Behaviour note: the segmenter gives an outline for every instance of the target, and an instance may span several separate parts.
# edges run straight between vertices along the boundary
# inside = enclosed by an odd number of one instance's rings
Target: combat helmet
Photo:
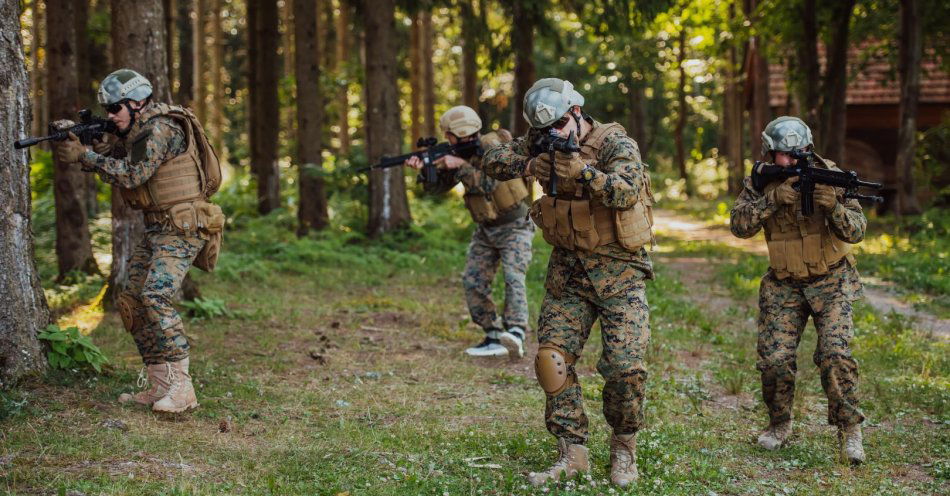
[[[440,130],[444,133],[449,132],[460,138],[463,138],[479,132],[482,126],[482,122],[476,111],[467,106],[456,106],[451,108],[442,115],[439,121]]]
[[[533,128],[542,128],[550,125],[559,119],[574,106],[584,106],[584,97],[574,89],[573,85],[568,81],[555,78],[543,78],[534,83],[525,94],[523,108],[523,116]]]
[[[144,100],[152,95],[152,86],[149,80],[137,72],[130,69],[120,69],[113,72],[104,78],[100,85],[97,97],[100,104],[107,105],[118,103],[129,100],[139,101]]]
[[[781,116],[770,122],[762,133],[762,151],[763,155],[773,152],[788,152],[808,147],[813,145],[812,132],[805,122],[794,116]]]

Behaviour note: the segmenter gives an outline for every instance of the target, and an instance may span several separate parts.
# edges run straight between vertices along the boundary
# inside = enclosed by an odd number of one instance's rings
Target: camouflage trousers
[[[778,281],[771,270],[762,279],[760,288],[757,350],[759,358],[757,367],[761,374],[763,396],[772,424],[790,420],[797,372],[796,352],[809,316],[813,318],[818,338],[813,360],[820,370],[821,383],[828,400],[828,423],[838,426],[846,426],[863,422],[864,416],[859,409],[856,390],[858,376],[857,363],[851,354],[850,343],[853,336],[852,302],[861,295],[861,284],[857,271],[847,261],[827,274],[805,281],[787,279]]]
[[[501,326],[505,329],[517,326],[527,331],[528,311],[525,280],[527,269],[532,257],[532,241],[534,234],[534,224],[526,219],[519,219],[512,222],[496,226],[479,225],[474,232],[468,249],[467,260],[463,275],[463,286],[467,305],[473,321],[487,331],[497,329]],[[502,267],[505,286],[505,301],[503,318],[499,319],[492,297],[492,284],[500,262]]]
[[[145,365],[179,361],[188,357],[189,346],[181,317],[173,305],[173,298],[179,290],[183,280],[194,259],[205,244],[205,239],[166,233],[147,232],[141,242],[135,249],[129,265],[129,285],[119,297],[132,300],[132,327],[130,331]]]
[[[634,280],[624,289],[605,299],[599,298],[582,265],[577,263],[559,295],[548,291],[542,304],[538,327],[538,340],[540,344],[552,344],[562,349],[575,360],[580,356],[595,320],[600,318],[603,349],[596,368],[606,381],[602,393],[604,414],[608,424],[619,434],[629,434],[638,431],[643,423],[643,405],[647,375],[644,360],[650,337],[649,314],[644,281]],[[570,385],[556,396],[547,395],[545,417],[547,429],[555,436],[577,444],[584,444],[588,437],[588,419],[583,409],[582,392],[573,364],[568,371]]]

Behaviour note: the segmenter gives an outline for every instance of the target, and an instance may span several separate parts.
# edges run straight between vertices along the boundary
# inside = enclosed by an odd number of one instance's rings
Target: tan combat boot
[[[611,482],[616,485],[622,487],[626,487],[636,481],[639,477],[636,458],[636,433],[623,435],[619,435],[615,433],[610,437],[610,457],[611,469],[610,474]]]
[[[165,396],[153,404],[153,411],[169,413],[179,413],[198,406],[197,400],[191,378],[188,371],[189,365],[189,357],[183,360],[169,363],[171,372],[171,384]]]
[[[791,421],[787,421],[771,425],[758,437],[757,444],[762,447],[768,450],[775,450],[781,447],[787,440],[791,433]]]
[[[149,365],[144,369],[144,373],[140,371],[137,387],[141,389],[151,386],[147,389],[134,394],[124,393],[119,396],[118,401],[123,404],[134,402],[142,405],[149,406],[160,399],[165,396],[170,386],[170,365],[166,363]]]
[[[865,454],[863,446],[863,437],[860,423],[845,427],[839,427],[838,435],[840,451],[840,455],[842,462],[846,461],[853,465],[862,464],[865,460]]]
[[[557,481],[561,479],[562,475],[567,478],[571,478],[579,472],[589,472],[588,448],[580,444],[571,444],[565,439],[558,438],[558,444],[559,458],[554,464],[545,471],[537,473],[533,472],[529,473],[528,478],[529,482],[535,486],[539,486],[551,481]]]

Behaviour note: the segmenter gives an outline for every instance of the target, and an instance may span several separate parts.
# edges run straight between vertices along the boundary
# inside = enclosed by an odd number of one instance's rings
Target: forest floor
[[[854,353],[860,363],[867,463],[854,468],[837,461],[835,430],[826,424],[826,402],[812,358],[816,337],[810,324],[800,348],[794,434],[787,448],[766,453],[753,442],[766,420],[755,368],[756,290],[766,264],[759,242],[735,240],[718,224],[679,212],[661,211],[657,216],[656,280],[647,284],[652,323],[645,430],[639,436],[640,483],[623,492],[608,486],[608,429],[600,412],[602,379],[596,371],[600,337],[596,326],[577,366],[591,422],[592,473],[538,490],[527,485],[524,474],[544,468],[555,457],[554,441],[543,425],[544,397],[534,378],[532,359],[535,343],[524,360],[466,358],[462,350],[480,340],[480,331],[469,322],[459,281],[469,227],[372,244],[343,234],[299,241],[273,234],[281,222],[263,222],[231,236],[216,274],[194,274],[209,302],[187,326],[192,345],[192,366],[201,408],[171,417],[116,403],[118,394],[133,390],[140,363],[131,341],[114,313],[98,314],[91,336],[113,362],[106,375],[57,371],[0,396],[0,492],[11,494],[448,494],[682,494],[687,495],[950,494],[950,357],[948,339],[919,314],[885,313],[866,303],[856,305]],[[538,235],[528,279],[532,316],[536,317],[549,250]],[[455,210],[421,223],[420,232],[448,223],[465,226],[464,212]],[[226,315],[211,316],[222,301]],[[64,314],[62,325],[83,311]]]

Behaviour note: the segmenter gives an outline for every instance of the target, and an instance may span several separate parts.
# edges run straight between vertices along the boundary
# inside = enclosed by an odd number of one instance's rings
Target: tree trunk
[[[821,131],[816,139],[823,144],[824,156],[841,165],[845,165],[846,115],[846,97],[849,27],[856,0],[841,0],[832,4],[831,42],[827,49],[827,65],[823,93],[822,110],[824,114],[821,125]]]
[[[421,24],[421,58],[423,106],[423,113],[425,121],[424,133],[426,137],[436,136],[435,97],[434,65],[433,58],[433,42],[434,36],[432,24],[432,14],[428,11],[424,11],[420,14]]]
[[[54,192],[56,227],[55,253],[57,257],[60,282],[72,271],[81,271],[87,273],[98,273],[98,268],[92,253],[86,206],[86,175],[76,164],[63,162],[54,152]],[[50,104],[52,111],[50,118],[55,122],[66,120],[71,126],[80,108],[78,70],[78,57],[82,50],[78,50],[78,39],[76,31],[76,6],[74,1],[57,1],[49,3],[47,13],[47,30],[49,71],[48,75]]]
[[[636,141],[642,157],[646,156],[648,152],[647,147],[647,130],[646,101],[643,80],[635,80],[631,75],[628,79],[629,85],[628,91],[626,95],[628,107],[628,130],[632,138]]]
[[[336,20],[336,52],[335,63],[337,76],[341,83],[337,91],[338,112],[339,140],[339,151],[341,155],[348,155],[350,146],[348,113],[349,109],[348,94],[349,71],[347,66],[349,57],[349,26],[350,8],[347,0],[339,0],[339,15]]]
[[[320,85],[320,67],[317,59],[319,55],[317,29],[318,6],[316,2],[297,0],[294,4],[293,18],[294,22],[297,120],[297,161],[299,176],[298,236],[304,236],[312,229],[320,230],[326,227],[328,223],[327,203],[322,172],[321,150],[322,146],[323,100]]]
[[[45,370],[47,362],[36,334],[49,323],[49,312],[34,263],[34,252],[31,228],[31,198],[29,176],[30,170],[27,150],[16,150],[11,146],[2,146],[0,150],[0,389],[7,389],[24,376]],[[4,90],[0,94],[0,143],[8,144],[23,137],[30,121],[29,77],[26,72],[19,23],[19,3],[15,0],[0,0],[0,32],[5,33],[0,39],[0,84]]]
[[[422,116],[422,67],[423,63],[421,41],[422,34],[420,14],[416,13],[413,17],[410,29],[409,53],[410,63],[410,145],[414,148],[416,140],[422,136],[423,123]]]
[[[745,87],[747,91],[745,97],[749,110],[750,133],[749,142],[753,157],[761,157],[761,134],[765,127],[771,119],[771,113],[769,91],[769,63],[765,53],[760,47],[761,37],[755,36],[750,39],[747,48],[747,61],[748,67],[747,74],[751,80],[746,82]],[[747,0],[744,4],[746,14],[753,27],[758,22],[754,17],[754,13],[758,0]]]
[[[31,70],[30,75],[33,100],[31,130],[31,136],[40,136],[45,134],[47,121],[44,102],[46,83],[44,74],[46,65],[41,59],[39,55],[44,48],[44,41],[45,29],[43,1],[39,0],[33,0],[31,5],[32,19],[32,32],[30,52],[31,64]]]
[[[289,76],[293,74],[294,62],[293,48],[294,46],[294,22],[292,19],[293,0],[283,0],[283,7],[279,12],[280,42],[282,46],[281,50],[283,55],[281,71],[283,76]],[[312,2],[317,0],[308,0]]]
[[[399,106],[396,70],[396,36],[394,15],[395,7],[393,0],[362,0],[361,11],[364,17],[365,55],[365,78],[375,84],[365,85],[366,101],[365,129],[366,137],[366,154],[370,163],[375,163],[384,154],[399,154],[401,147],[400,110]],[[375,237],[408,224],[411,220],[402,166],[370,172],[368,233]]]
[[[514,91],[511,104],[510,129],[515,136],[521,136],[527,133],[528,123],[523,117],[523,103],[524,95],[536,79],[535,65],[533,59],[534,37],[532,13],[529,7],[522,2],[515,2],[512,6],[513,12],[512,20],[515,27],[511,32],[511,45],[515,55]]]
[[[459,6],[461,18],[463,43],[462,62],[462,96],[463,104],[478,111],[478,69],[477,62],[478,40],[478,18],[475,11],[475,2],[461,2]]]
[[[801,26],[802,32],[797,49],[799,70],[794,78],[797,82],[799,98],[801,105],[801,117],[812,130],[818,130],[820,119],[819,105],[820,89],[820,64],[818,52],[818,31],[816,5],[816,0],[804,0],[799,12],[802,20]]]
[[[261,2],[254,7],[255,23],[252,36],[253,40],[254,57],[252,77],[253,83],[249,90],[253,97],[250,124],[254,129],[254,138],[251,142],[252,169],[257,176],[258,210],[260,214],[265,215],[280,206],[279,175],[277,157],[278,151],[277,147],[280,119],[278,104],[278,44],[280,40],[278,28],[279,17],[276,2]],[[250,13],[252,4],[257,2],[248,2],[248,8]]]
[[[205,44],[207,0],[195,0],[196,9],[195,13],[193,49],[194,51],[194,109],[199,122],[206,123],[206,111],[207,106],[206,97],[205,60],[207,51]]]
[[[111,32],[114,62],[115,66],[133,69],[140,73],[151,82],[153,89],[153,101],[171,102],[166,62],[164,14],[161,0],[112,0],[111,6],[112,18]],[[144,227],[142,212],[131,209],[122,197],[117,187],[112,187],[112,265],[109,283],[109,291],[113,298],[128,286],[128,264],[134,248],[143,235]]]
[[[740,72],[737,47],[735,41],[730,40],[727,50],[723,107],[723,122],[722,131],[723,151],[726,159],[728,172],[727,186],[729,195],[736,196],[741,190],[745,173],[743,149],[743,122],[741,100]],[[734,2],[729,7],[730,20],[734,20],[736,16]]]
[[[166,65],[168,69],[168,78],[170,87],[174,87],[175,74],[174,67],[174,49],[176,10],[175,0],[163,0],[163,7],[165,15],[166,47]],[[75,0],[79,3],[86,4],[89,0]]]
[[[684,134],[687,117],[686,86],[687,82],[687,77],[685,68],[686,48],[686,33],[685,28],[680,30],[678,42],[679,52],[677,60],[677,65],[679,72],[679,81],[677,93],[678,109],[677,121],[674,129],[675,151],[675,161],[681,178],[684,179],[685,185],[684,191],[687,196],[693,196],[694,192],[692,182],[687,170],[685,152]]]
[[[212,11],[212,20],[213,44],[212,53],[211,76],[213,91],[213,102],[211,106],[211,137],[212,143],[219,156],[224,156],[223,143],[223,130],[224,122],[223,109],[225,101],[223,83],[223,71],[224,49],[223,28],[221,18],[223,7],[222,0],[214,0]]]
[[[194,107],[194,94],[195,68],[193,43],[194,39],[192,18],[196,0],[177,0],[178,4],[177,32],[178,50],[178,87],[175,102],[180,105]]]
[[[920,92],[920,70],[922,51],[920,4],[917,0],[901,0],[900,13],[900,30],[899,65],[901,90],[900,107],[900,125],[898,139],[897,164],[899,214],[920,214],[921,207],[916,196],[914,173],[918,104]]]

